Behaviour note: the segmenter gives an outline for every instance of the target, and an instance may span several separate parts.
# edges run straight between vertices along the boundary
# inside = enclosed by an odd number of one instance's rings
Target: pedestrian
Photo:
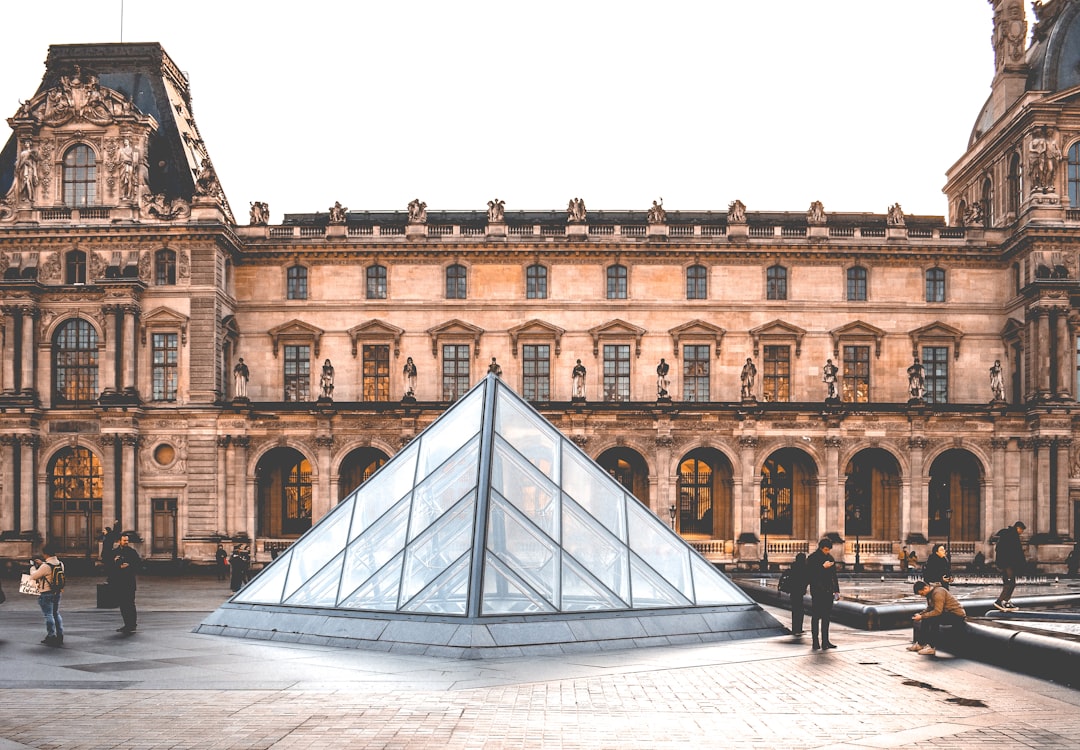
[[[230,588],[234,592],[240,591],[246,581],[248,567],[250,564],[250,554],[245,550],[245,545],[239,544],[235,546],[229,559],[229,566],[231,570]]]
[[[110,559],[110,554],[116,545],[121,532],[120,521],[117,519],[112,527],[105,526],[102,541],[101,559],[103,563]]]
[[[1065,561],[1067,568],[1067,573],[1070,578],[1076,578],[1080,569],[1080,541],[1076,541]]]
[[[908,566],[909,570],[916,570],[918,567],[918,557],[916,551],[912,549],[908,556]]]
[[[63,622],[60,613],[60,604],[63,587],[66,576],[64,565],[56,555],[60,550],[59,544],[51,541],[45,544],[42,551],[42,557],[31,559],[30,577],[38,582],[39,590],[38,603],[43,614],[47,633],[41,643],[50,646],[61,646],[64,640]]]
[[[922,580],[933,585],[938,585],[948,589],[952,580],[950,562],[947,556],[947,550],[944,544],[938,543],[933,545],[931,553],[924,566]]]
[[[837,648],[830,640],[829,634],[833,604],[840,597],[835,562],[831,554],[833,543],[830,539],[826,538],[819,541],[817,548],[807,559],[807,574],[812,602],[811,619],[812,650]]]
[[[966,619],[966,612],[952,594],[942,586],[936,586],[924,580],[914,582],[913,589],[915,594],[926,597],[927,608],[912,617],[914,625],[914,635],[913,644],[906,649],[923,655],[935,655],[941,625],[963,623]]]
[[[115,594],[124,623],[116,632],[133,633],[137,628],[137,611],[135,603],[137,571],[142,559],[137,551],[131,546],[128,534],[124,533],[119,536],[117,545],[109,555],[107,567],[109,586]]]
[[[217,581],[225,581],[228,574],[228,554],[221,542],[219,542],[215,553]]]
[[[907,548],[904,546],[898,554],[898,558],[901,575],[906,576],[908,572],[908,555]]]
[[[1011,597],[1015,589],[1017,575],[1023,568],[1025,564],[1025,557],[1020,535],[1026,528],[1026,524],[1018,520],[1011,526],[1005,528],[998,532],[998,538],[995,550],[995,563],[1001,572],[1003,584],[1000,594],[993,606],[1002,611],[1014,611],[1019,608],[1011,602]]]
[[[806,564],[807,556],[804,552],[799,552],[787,572],[786,592],[790,594],[792,618],[791,631],[793,636],[803,636],[804,610],[804,599],[809,583]]]
[[[971,570],[977,575],[981,575],[985,573],[986,564],[985,561],[985,554],[980,550],[975,555],[971,564]]]

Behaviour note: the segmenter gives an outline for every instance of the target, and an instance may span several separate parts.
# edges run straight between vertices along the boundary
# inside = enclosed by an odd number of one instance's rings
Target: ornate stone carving
[[[652,206],[648,209],[647,220],[649,224],[658,225],[666,223],[667,219],[667,215],[666,211],[663,207],[663,198],[661,197],[658,204],[658,202],[654,200]]]
[[[334,205],[329,208],[329,223],[332,225],[342,225],[346,223],[346,215],[348,208],[343,206],[340,202],[335,201]]]
[[[993,450],[1004,450],[1008,448],[1010,442],[1010,438],[1004,437],[992,437],[989,442]]]
[[[215,170],[210,159],[207,157],[202,159],[197,175],[196,173],[194,195],[197,197],[204,197],[219,200],[221,196],[221,187]]]
[[[908,438],[908,445],[909,449],[914,449],[923,450],[929,445],[929,441],[924,436],[913,436]]]
[[[568,202],[567,211],[567,222],[571,224],[581,224],[586,222],[587,218],[587,212],[584,200],[580,198],[574,197]]]
[[[178,274],[180,279],[188,279],[190,276],[190,256],[186,250],[180,250],[178,254]]]
[[[505,201],[496,198],[487,203],[488,208],[487,217],[489,223],[503,223],[505,219]]]
[[[905,226],[905,220],[903,211],[899,203],[895,203],[888,208],[886,219],[887,226],[897,227],[901,227]]]
[[[144,251],[139,255],[138,268],[138,278],[145,283],[149,283],[151,281],[152,271],[152,263],[150,251]]]
[[[427,212],[426,210],[427,204],[418,198],[415,198],[407,204],[408,219],[408,223],[412,225],[427,224]]]
[[[586,446],[589,440],[588,436],[580,434],[575,434],[570,436],[570,438],[578,447],[583,448]]]
[[[249,222],[250,226],[264,226],[268,224],[269,218],[269,214],[268,203],[264,202],[255,201],[250,203]]]
[[[824,226],[828,223],[822,201],[813,201],[810,206],[807,213],[807,222],[808,226]]]
[[[1031,138],[1028,149],[1028,173],[1031,177],[1031,194],[1046,194],[1056,192],[1055,183],[1055,178],[1057,167],[1062,157],[1062,153],[1051,128],[1043,126],[1036,129]]]
[[[660,435],[655,438],[655,445],[658,447],[669,448],[673,446],[674,442],[672,436],[668,435]]]
[[[753,449],[757,447],[760,439],[756,436],[740,436],[738,439],[738,444],[741,448],[748,449]]]
[[[319,435],[314,438],[315,445],[320,448],[332,448],[334,444],[334,436],[330,435],[326,436]]]
[[[153,218],[165,221],[170,221],[176,219],[185,219],[190,216],[190,205],[181,198],[169,198],[162,194],[152,194],[147,191],[143,193],[141,198],[140,215],[144,218]]]
[[[245,449],[251,446],[251,437],[247,435],[235,435],[231,437],[231,441],[234,446]]]
[[[824,439],[824,443],[827,448],[833,448],[837,449],[841,448],[843,442],[841,437],[835,436],[826,436]]]
[[[39,264],[38,271],[38,279],[44,283],[57,283],[61,280],[62,272],[62,266],[59,252],[55,252],[47,255],[44,261]]]
[[[150,119],[138,115],[130,100],[119,92],[100,85],[98,76],[92,73],[84,75],[79,65],[74,65],[68,74],[60,76],[59,84],[21,104],[13,119],[13,127],[22,124],[59,126],[72,121],[81,120],[99,126],[109,125],[119,120]]]
[[[1008,66],[1023,64],[1027,31],[1027,25],[1022,0],[992,0],[995,12],[992,41],[995,53],[996,70],[1000,70]]]
[[[729,203],[727,221],[728,224],[741,224],[746,223],[746,205],[740,200],[737,199]]]
[[[230,445],[231,440],[230,436],[226,435],[220,435],[216,437],[216,444],[218,448],[226,448]]]

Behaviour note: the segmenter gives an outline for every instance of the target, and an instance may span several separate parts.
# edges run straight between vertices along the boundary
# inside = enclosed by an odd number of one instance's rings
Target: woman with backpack
[[[61,548],[54,542],[47,542],[43,548],[44,558],[35,558],[31,561],[30,578],[37,581],[40,591],[38,599],[40,608],[44,616],[47,634],[41,643],[52,646],[62,645],[64,640],[62,619],[59,610],[62,591],[66,582],[66,574],[63,563],[56,557]]]
[[[791,605],[792,619],[791,632],[793,636],[803,636],[804,610],[804,600],[809,584],[809,580],[806,563],[807,557],[806,553],[798,552],[790,568],[782,574],[779,584],[779,590],[791,596]]]

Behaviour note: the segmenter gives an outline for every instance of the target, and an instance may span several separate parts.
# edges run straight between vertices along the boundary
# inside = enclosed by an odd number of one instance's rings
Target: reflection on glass
[[[469,555],[465,555],[433,583],[411,600],[404,603],[401,608],[404,611],[421,612],[441,614],[462,615],[467,613],[467,597],[469,581]]]
[[[290,548],[270,566],[262,571],[247,585],[233,597],[232,601],[244,603],[279,604],[282,598],[282,591],[295,548]]]
[[[294,556],[285,588],[284,596],[287,600],[300,585],[309,579],[340,551],[344,549],[350,517],[348,513],[333,513],[323,522],[310,531],[304,538],[304,554]]]
[[[622,487],[613,482],[610,477],[567,441],[564,445],[563,454],[563,479],[561,484],[564,492],[568,494],[617,537],[624,542],[626,541],[626,519]]]
[[[342,601],[340,607],[347,609],[355,609],[377,611],[397,611],[399,587],[403,563],[404,553],[401,553],[376,574],[370,578],[358,589]]]
[[[361,485],[342,505],[353,502],[355,510],[350,538],[354,539],[411,490],[414,482],[418,445],[410,444],[370,480]]]
[[[685,606],[690,604],[690,600],[675,589],[654,570],[632,555],[631,560],[631,576],[633,596],[632,604],[634,608],[656,608]]]
[[[489,553],[485,556],[484,587],[481,614],[492,615],[531,612],[555,612],[553,605],[538,594],[530,589],[514,575],[514,570]]]
[[[423,478],[444,461],[466,441],[478,432],[482,423],[483,396],[485,388],[481,385],[475,388],[420,435],[420,451],[417,478]]]
[[[628,503],[630,544],[632,550],[648,565],[653,568],[688,599],[694,595],[689,565],[689,552],[685,543],[665,526],[656,522],[657,518],[653,513],[639,503]],[[637,589],[635,588],[635,607],[637,596]]]
[[[627,549],[588,516],[572,503],[566,502],[564,506],[564,526],[563,547],[565,552],[573,556],[583,567],[616,595],[625,601],[629,601],[629,574]]]
[[[342,573],[342,583],[341,590],[346,597],[363,583],[404,548],[408,514],[410,507],[409,499],[405,499],[383,516],[361,536],[351,543],[347,551],[345,564]],[[394,581],[394,595],[396,599],[397,582]]]
[[[746,595],[731,582],[717,573],[708,562],[694,553],[691,557],[691,566],[694,579],[695,591],[694,603],[701,606],[747,603]]]
[[[496,412],[495,431],[551,480],[558,481],[559,474],[557,464],[561,439],[557,433],[544,422],[540,416],[529,411],[513,397],[508,394],[505,387],[500,387]]]
[[[406,560],[402,581],[401,600],[405,603],[437,577],[452,563],[471,549],[475,508],[475,494],[468,497],[437,521],[417,539],[409,544],[406,550]]]
[[[409,540],[414,539],[467,493],[476,489],[478,478],[478,470],[479,436],[438,469],[415,488],[412,501],[412,513],[409,526]]]
[[[501,559],[527,583],[550,602],[557,602],[558,568],[558,548],[552,540],[546,537],[525,520],[519,517],[504,499],[493,493],[489,510],[488,536],[487,541],[488,549]]]
[[[558,489],[544,478],[529,464],[508,447],[501,440],[497,440],[493,453],[491,476],[491,487],[508,499],[535,524],[541,528],[552,538],[558,539],[559,505]]]
[[[563,561],[561,586],[562,590],[561,610],[565,612],[592,610],[607,610],[628,609],[628,603],[621,600],[571,558],[564,556]]]
[[[341,571],[344,552],[334,558],[331,562],[312,579],[303,585],[293,594],[286,599],[284,603],[298,606],[302,605],[332,607],[336,605],[338,589],[341,581]]]

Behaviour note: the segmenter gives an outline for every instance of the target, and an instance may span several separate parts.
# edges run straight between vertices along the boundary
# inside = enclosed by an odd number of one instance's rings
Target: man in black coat
[[[109,554],[107,559],[108,581],[110,587],[115,593],[123,620],[123,626],[117,629],[118,632],[131,633],[137,629],[137,612],[135,604],[136,584],[136,573],[141,561],[141,557],[134,548],[130,546],[128,534],[121,534],[116,547]]]
[[[1026,529],[1026,525],[1021,521],[1016,521],[1013,525],[1004,529],[999,533],[995,555],[995,563],[1001,571],[1003,583],[1002,590],[993,606],[1002,611],[1012,611],[1019,609],[1010,601],[1016,585],[1016,576],[1023,568],[1025,564],[1025,557],[1020,535]]]
[[[839,598],[839,588],[835,561],[831,554],[833,544],[830,539],[824,538],[818,544],[817,550],[808,557],[806,563],[812,602],[811,619],[812,649],[831,649],[837,647],[830,641],[829,634],[833,602]]]

